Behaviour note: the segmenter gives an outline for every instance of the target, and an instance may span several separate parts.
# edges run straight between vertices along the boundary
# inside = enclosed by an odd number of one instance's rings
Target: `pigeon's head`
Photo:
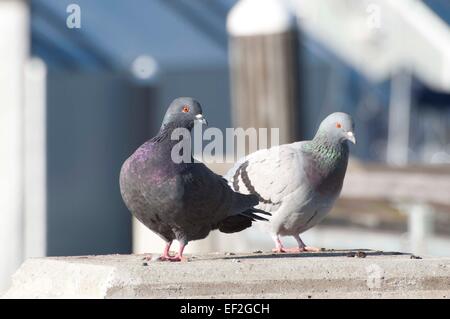
[[[162,128],[169,124],[173,124],[176,128],[186,128],[190,129],[194,126],[194,122],[198,121],[206,125],[207,125],[206,119],[203,117],[202,110],[200,103],[194,99],[190,97],[181,97],[172,101],[167,110],[162,123]]]
[[[337,143],[342,143],[346,141],[349,141],[356,145],[356,139],[354,133],[354,124],[353,120],[351,116],[345,113],[339,112],[335,112],[326,117],[322,122],[319,127],[319,131],[325,133],[332,140]]]

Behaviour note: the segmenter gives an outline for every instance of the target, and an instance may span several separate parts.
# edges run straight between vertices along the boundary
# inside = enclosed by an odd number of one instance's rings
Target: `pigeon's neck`
[[[190,129],[169,123],[162,127],[157,135],[150,140],[150,141],[158,151],[158,158],[164,162],[166,167],[182,167],[186,160],[189,164],[194,162],[191,152],[191,140]],[[181,163],[174,160],[173,155],[180,156]],[[180,128],[180,132],[175,131]],[[173,154],[174,149],[176,152]]]
[[[314,139],[304,144],[303,150],[311,154],[318,159],[321,164],[326,168],[332,169],[337,167],[342,162],[347,162],[349,150],[347,142],[342,142],[334,141],[327,136],[326,132],[318,131]]]
[[[162,143],[177,144],[180,140],[177,138],[183,133],[182,130],[188,130],[189,135],[192,128],[190,127],[186,127],[178,125],[174,123],[168,123],[162,125],[159,132],[156,136],[151,139],[152,142],[158,143]],[[178,129],[180,129],[180,134],[175,134],[173,140],[172,138],[173,132]]]

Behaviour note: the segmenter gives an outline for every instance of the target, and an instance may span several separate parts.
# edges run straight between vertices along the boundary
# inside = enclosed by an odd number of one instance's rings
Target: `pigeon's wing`
[[[279,146],[257,151],[238,161],[230,171],[225,176],[229,184],[235,191],[246,194],[253,194],[257,196],[259,200],[261,208],[267,211],[275,211],[282,203],[283,199],[300,188],[302,178],[304,174],[302,156],[300,149],[301,142],[292,144],[286,144]]]

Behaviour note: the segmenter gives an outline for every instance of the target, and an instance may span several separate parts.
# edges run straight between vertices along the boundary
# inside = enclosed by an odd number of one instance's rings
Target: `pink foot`
[[[170,247],[172,242],[168,242],[170,243],[167,243],[164,249],[163,254],[156,260],[163,261],[170,261],[172,257],[173,259],[174,257],[170,255],[169,250],[170,252]]]
[[[174,256],[166,255],[168,256],[162,255],[156,260],[161,261],[171,261],[172,258],[174,258]]]
[[[174,262],[187,262],[188,260],[189,259],[183,256],[177,256],[179,255],[175,256],[174,256],[169,259],[169,261]]]
[[[307,246],[303,248],[305,249],[303,250],[310,252],[319,252],[323,249],[321,248],[309,246]]]
[[[273,238],[273,239],[275,242],[276,247],[273,250],[272,248],[272,252],[279,253],[284,253],[287,251],[284,248],[278,235],[274,235]]]
[[[182,243],[180,243],[180,246],[178,254],[176,256],[170,257],[169,261],[174,262],[185,262],[189,260],[187,258],[183,256],[183,252],[186,244]]]
[[[285,251],[289,253],[293,253],[310,252],[319,252],[320,250],[320,248],[305,246],[303,247],[297,247],[289,248],[285,248]]]

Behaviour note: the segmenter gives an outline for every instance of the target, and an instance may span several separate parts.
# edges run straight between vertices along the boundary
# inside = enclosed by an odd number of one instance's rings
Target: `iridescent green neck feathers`
[[[319,130],[313,140],[306,142],[303,146],[302,150],[305,152],[310,154],[319,161],[320,164],[327,167],[333,166],[334,167],[344,160],[345,163],[347,159],[349,151],[347,142],[345,141],[342,142],[338,140],[333,138],[333,136],[329,136],[326,132]]]

